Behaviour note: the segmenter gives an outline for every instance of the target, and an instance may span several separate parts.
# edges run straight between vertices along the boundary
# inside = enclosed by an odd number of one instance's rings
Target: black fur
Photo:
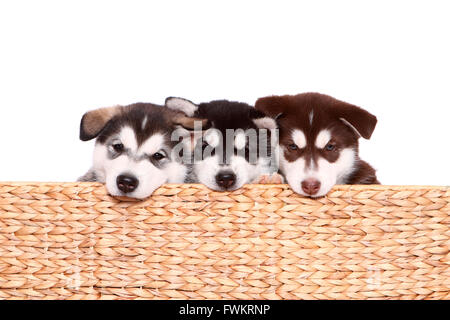
[[[97,140],[100,143],[105,143],[108,138],[117,133],[125,126],[129,126],[135,133],[138,145],[140,145],[148,139],[148,138],[156,133],[166,134],[167,139],[166,140],[169,146],[173,146],[178,142],[174,141],[170,141],[170,134],[176,128],[168,115],[167,111],[162,109],[163,107],[157,105],[146,103],[137,103],[129,106],[122,112],[111,119],[99,134]],[[145,117],[147,117],[147,122],[144,128],[141,126]]]
[[[219,130],[224,138],[223,145],[218,146],[216,150],[222,150],[223,160],[224,164],[228,164],[228,159],[224,158],[227,154],[226,149],[233,147],[226,145],[226,129],[240,129],[244,130],[253,129],[255,130],[259,141],[260,133],[257,126],[252,120],[267,117],[264,113],[245,103],[225,100],[216,100],[206,103],[202,103],[198,105],[198,110],[194,113],[194,117],[199,118],[208,119],[213,128]],[[251,147],[255,149],[247,149],[245,152],[245,158],[249,161],[250,152],[254,152],[259,155],[259,144]],[[270,137],[270,132],[268,132],[267,139],[267,149],[266,153],[270,158],[271,154]],[[212,155],[216,154],[214,150],[211,154]],[[234,150],[236,154],[238,150]]]
[[[212,126],[224,133],[226,129],[256,129],[257,127],[251,119],[255,119],[265,117],[264,113],[257,110],[253,107],[245,103],[239,102],[234,102],[226,100],[217,100],[206,103],[202,103],[198,105],[198,109],[193,116],[200,118],[205,118],[212,122]]]

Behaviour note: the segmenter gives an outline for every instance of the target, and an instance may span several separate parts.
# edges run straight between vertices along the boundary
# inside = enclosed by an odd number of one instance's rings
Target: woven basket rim
[[[346,190],[353,189],[357,190],[368,189],[400,189],[404,188],[411,189],[446,189],[450,188],[450,185],[422,185],[416,184],[412,185],[404,184],[406,185],[398,184],[400,185],[382,184],[365,184],[343,185],[338,185],[333,186],[332,190],[334,189],[338,190],[342,189]],[[70,185],[88,185],[99,186],[104,184],[97,182],[81,182],[59,181],[0,181],[0,185],[12,185],[16,186],[31,185],[63,185],[67,186]],[[245,184],[240,188],[249,188],[253,186],[268,188],[281,187],[285,188],[290,186],[284,183],[282,184]],[[191,186],[196,188],[200,187],[209,188],[200,183],[164,183],[161,187],[166,186]],[[233,191],[221,191],[225,193]]]

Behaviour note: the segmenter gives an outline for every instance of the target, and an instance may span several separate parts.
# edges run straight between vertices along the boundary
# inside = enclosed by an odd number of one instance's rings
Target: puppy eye
[[[124,148],[124,145],[121,143],[114,143],[116,144],[112,144],[114,145],[112,146],[115,152],[119,153],[123,152]]]
[[[298,146],[295,144],[290,144],[289,146],[288,144],[288,148],[291,150],[298,150]]]
[[[329,143],[325,146],[325,150],[328,151],[333,151],[337,148],[336,147],[334,144],[330,143]]]
[[[163,153],[159,152],[158,152],[154,154],[153,154],[152,158],[157,161],[159,161],[165,158],[165,155]]]

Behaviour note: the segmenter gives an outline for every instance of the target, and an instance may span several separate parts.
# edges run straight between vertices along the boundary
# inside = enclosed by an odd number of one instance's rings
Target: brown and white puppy
[[[376,117],[368,112],[356,106],[319,93],[306,93],[295,95],[271,96],[258,99],[255,108],[276,119],[279,128],[280,154],[280,170],[289,184],[295,192],[306,196],[317,197],[324,196],[336,184],[378,184],[375,171],[370,165],[359,158],[358,153],[358,140],[361,136],[366,139],[370,138],[375,128],[377,121]]]
[[[127,106],[118,106],[94,110],[86,113],[81,120],[80,129],[80,139],[86,141],[96,138],[93,161],[93,167],[78,181],[96,181],[105,183],[109,193],[114,196],[125,196],[142,199],[152,194],[155,189],[165,183],[183,183],[188,175],[188,168],[181,160],[181,152],[189,149],[175,147],[184,144],[183,139],[191,135],[189,131],[193,126],[196,119],[160,106],[148,103],[138,103]],[[177,131],[177,135],[173,134]]]

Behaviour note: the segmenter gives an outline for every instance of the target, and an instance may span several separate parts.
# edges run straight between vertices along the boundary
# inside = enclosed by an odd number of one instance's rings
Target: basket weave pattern
[[[450,187],[376,186],[336,186],[326,197],[315,200],[296,195],[287,185],[247,185],[233,192],[214,192],[199,184],[163,185],[147,201],[120,201],[107,195],[104,186],[94,183],[0,183],[0,299],[312,299],[450,299]]]

